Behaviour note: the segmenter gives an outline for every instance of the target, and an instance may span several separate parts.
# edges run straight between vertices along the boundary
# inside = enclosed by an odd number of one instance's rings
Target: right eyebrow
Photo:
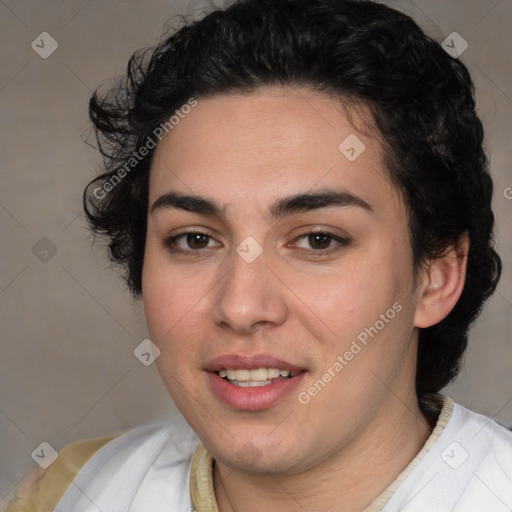
[[[153,204],[150,210],[151,214],[159,210],[170,208],[177,209],[212,217],[223,217],[225,212],[226,207],[221,207],[216,201],[203,197],[195,195],[187,195],[177,192],[172,191],[160,196]]]

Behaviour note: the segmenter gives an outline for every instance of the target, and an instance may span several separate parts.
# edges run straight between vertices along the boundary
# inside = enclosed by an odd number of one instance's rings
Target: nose
[[[266,257],[265,250],[257,259],[249,263],[242,258],[238,253],[234,253],[232,267],[216,290],[212,312],[214,324],[224,329],[230,329],[238,334],[252,334],[260,328],[280,325],[285,322],[289,312],[286,296],[286,287],[269,267],[270,263]]]

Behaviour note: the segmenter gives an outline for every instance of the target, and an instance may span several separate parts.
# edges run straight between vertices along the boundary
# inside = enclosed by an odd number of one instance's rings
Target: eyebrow
[[[342,207],[358,207],[369,212],[373,213],[374,209],[363,199],[345,190],[338,191],[331,189],[302,193],[278,199],[268,208],[268,214],[273,220],[278,220],[296,213],[301,213],[323,208]],[[225,218],[226,206],[222,206],[215,200],[196,195],[183,194],[179,192],[171,191],[159,197],[153,204],[150,210],[151,214],[164,209],[178,209],[211,217]]]

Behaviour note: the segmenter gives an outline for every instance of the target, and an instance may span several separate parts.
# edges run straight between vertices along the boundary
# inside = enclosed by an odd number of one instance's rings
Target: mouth
[[[280,381],[290,379],[296,376],[299,372],[291,372],[290,370],[271,367],[259,367],[261,368],[249,369],[237,369],[233,368],[221,369],[215,373],[227,382],[232,385],[240,387],[261,387],[270,385]]]
[[[291,396],[307,374],[307,370],[279,359],[266,355],[260,355],[246,356],[233,354],[219,357],[211,362],[205,369],[209,378],[210,389],[217,398],[231,409],[249,411],[257,411],[270,408],[287,397]]]

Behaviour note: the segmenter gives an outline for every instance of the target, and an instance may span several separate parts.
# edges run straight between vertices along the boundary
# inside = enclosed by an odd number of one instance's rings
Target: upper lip
[[[267,354],[241,355],[243,354],[226,354],[217,357],[209,362],[204,369],[210,372],[216,372],[222,369],[255,369],[264,367],[269,368],[275,368],[292,372],[300,372],[305,369]]]

